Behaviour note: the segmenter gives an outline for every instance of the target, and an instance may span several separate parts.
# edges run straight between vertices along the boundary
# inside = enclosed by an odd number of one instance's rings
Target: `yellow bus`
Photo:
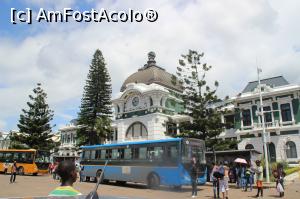
[[[36,175],[39,173],[47,173],[50,162],[50,153],[45,151],[40,151],[33,149],[0,149],[0,172],[3,173],[10,173],[11,171],[11,167],[14,161],[16,161],[17,165],[17,170],[19,175],[29,174]]]

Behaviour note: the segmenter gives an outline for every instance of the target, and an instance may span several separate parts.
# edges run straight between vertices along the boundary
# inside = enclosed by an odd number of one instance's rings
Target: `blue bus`
[[[192,157],[196,157],[197,162],[198,184],[205,184],[207,174],[205,156],[205,145],[203,140],[184,138],[171,138],[169,139],[143,141],[116,143],[118,144],[110,144],[87,146],[83,146],[81,159],[82,171],[83,176],[88,180],[92,178],[97,180],[100,176],[106,160],[109,160],[103,176],[103,181],[115,181],[120,184],[124,184],[127,182],[142,183],[146,184],[150,188],[154,188],[160,185],[175,186],[173,187],[179,188],[183,185],[191,185],[191,180],[190,175],[191,161]]]

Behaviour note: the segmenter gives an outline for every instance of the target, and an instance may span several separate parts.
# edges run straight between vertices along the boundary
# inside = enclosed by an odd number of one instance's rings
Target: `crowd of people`
[[[255,165],[253,165],[250,163],[245,164],[239,163],[232,163],[230,164],[226,161],[217,163],[213,163],[210,174],[210,182],[212,182],[213,192],[214,198],[220,198],[220,192],[223,199],[228,199],[228,193],[229,189],[228,182],[236,183],[236,188],[243,189],[241,190],[247,192],[248,190],[252,191],[256,178],[257,195],[256,193],[255,197],[263,197],[263,168],[260,160],[256,160]],[[284,179],[285,175],[282,164],[278,164],[277,169],[273,170],[272,173],[276,181],[276,188],[279,193],[279,196],[282,197],[284,196]]]

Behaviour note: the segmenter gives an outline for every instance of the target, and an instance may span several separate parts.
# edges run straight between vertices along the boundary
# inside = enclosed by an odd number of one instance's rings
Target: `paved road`
[[[59,185],[59,181],[55,181],[49,176],[18,176],[15,184],[9,184],[9,176],[7,175],[0,174],[0,198],[7,197],[19,197],[42,196],[47,196],[47,194],[57,186]],[[118,186],[113,183],[106,185],[101,185],[98,193],[102,195],[111,196],[121,196],[125,198],[129,198],[131,197],[135,198],[149,199],[153,198],[158,199],[174,199],[191,198],[191,187],[183,187],[180,191],[165,187],[158,190],[152,190],[146,189],[144,185],[128,184],[125,186]],[[288,199],[300,199],[300,180],[296,180],[295,182],[288,185],[285,198]],[[230,199],[247,199],[251,198],[255,195],[255,191],[251,192],[243,192],[237,189],[230,189]],[[86,182],[82,183],[77,182],[74,186],[75,188],[84,194],[87,194],[93,188],[95,184]],[[199,194],[197,198],[210,199],[212,195],[211,192],[212,188],[209,186],[200,186],[199,189]],[[265,198],[276,198],[277,196],[276,190],[273,188],[265,190]]]

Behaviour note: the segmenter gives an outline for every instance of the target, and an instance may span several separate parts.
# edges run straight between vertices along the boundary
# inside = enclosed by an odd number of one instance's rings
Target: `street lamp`
[[[259,93],[260,101],[260,112],[262,120],[262,127],[263,131],[262,136],[263,140],[264,156],[265,160],[266,178],[267,183],[271,182],[270,181],[269,174],[269,169],[268,152],[266,140],[266,135],[265,124],[264,115],[263,104],[261,88],[260,78],[259,74],[263,71],[259,68],[257,68],[258,82]]]

